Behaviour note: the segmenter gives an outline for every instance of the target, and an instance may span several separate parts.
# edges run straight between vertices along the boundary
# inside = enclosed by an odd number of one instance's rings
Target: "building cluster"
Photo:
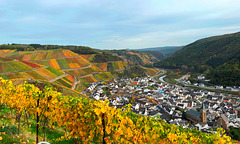
[[[194,77],[195,82],[193,83],[192,84],[189,80],[190,75],[185,75],[182,77],[178,79],[176,79],[178,82],[187,86],[191,85],[199,87],[213,89],[217,90],[221,90],[235,92],[239,92],[240,90],[240,86],[227,86],[225,87],[221,85],[208,86],[204,84],[209,84],[210,80],[208,78],[207,80],[204,74],[201,74],[199,75],[195,78]]]
[[[222,127],[225,129],[229,129],[231,126],[236,128],[240,128],[240,97],[234,97],[229,94],[225,94],[203,90],[195,89],[187,87],[176,85],[166,84],[156,81],[150,77],[145,77],[143,78],[121,78],[123,79],[117,78],[112,80],[108,82],[102,82],[94,83],[85,91],[91,93],[91,97],[97,100],[103,100],[108,99],[112,107],[120,108],[130,103],[132,104],[131,111],[141,115],[154,117],[158,116],[162,119],[169,123],[177,125],[181,125],[185,128],[192,128],[196,127],[202,131],[209,132],[213,129],[215,131],[218,127]]]

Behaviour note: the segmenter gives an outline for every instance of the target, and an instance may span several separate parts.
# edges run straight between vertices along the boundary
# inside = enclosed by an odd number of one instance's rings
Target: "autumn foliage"
[[[0,79],[0,103],[6,105],[10,108],[14,109],[21,117],[21,114],[26,113],[32,116],[34,120],[47,121],[45,128],[49,127],[53,129],[60,127],[66,131],[65,136],[53,141],[60,141],[64,139],[71,139],[75,141],[75,143],[178,143],[232,143],[231,138],[225,135],[223,129],[218,129],[217,133],[203,133],[197,130],[187,129],[173,125],[168,124],[162,121],[158,118],[146,117],[134,114],[130,111],[131,105],[126,106],[122,109],[117,109],[109,106],[108,101],[94,101],[84,98],[80,98],[68,96],[62,96],[62,94],[52,89],[51,87],[39,88],[33,85],[25,83],[26,84],[15,86],[11,81]]]

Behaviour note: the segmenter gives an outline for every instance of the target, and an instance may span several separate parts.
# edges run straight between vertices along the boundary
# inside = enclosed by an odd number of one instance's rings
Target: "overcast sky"
[[[48,44],[71,45],[83,45],[101,49],[144,48],[164,46],[186,45],[198,39],[216,35],[236,32],[240,32],[240,0],[0,0],[0,43],[33,43]]]

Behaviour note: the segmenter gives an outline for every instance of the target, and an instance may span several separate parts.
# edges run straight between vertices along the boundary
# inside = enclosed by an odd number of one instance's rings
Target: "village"
[[[85,91],[89,93],[91,98],[98,100],[109,100],[109,105],[116,108],[121,108],[128,104],[132,104],[131,111],[140,115],[155,117],[160,116],[161,120],[162,119],[168,123],[173,124],[180,126],[180,125],[184,128],[196,128],[203,132],[207,132],[216,131],[219,126],[227,130],[231,127],[240,128],[240,97],[235,97],[230,94],[224,94],[216,92],[211,92],[206,90],[202,90],[190,88],[183,86],[169,84],[157,81],[152,77],[149,76],[141,78],[116,78],[108,82],[102,82],[92,83]]]

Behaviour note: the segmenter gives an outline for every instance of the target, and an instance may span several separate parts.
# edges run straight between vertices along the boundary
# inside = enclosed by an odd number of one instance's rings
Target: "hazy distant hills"
[[[151,48],[135,49],[138,51],[156,51],[161,53],[164,54],[165,57],[171,56],[173,54],[177,51],[184,47],[185,46],[167,46],[163,47],[159,47]]]
[[[155,63],[155,66],[165,68],[176,68],[185,69],[189,71],[206,72],[213,83],[227,85],[240,85],[240,63],[239,65],[240,57],[240,32],[236,33],[217,36],[211,37],[203,39],[198,40],[184,47],[180,50],[175,53],[171,56],[159,62]]]

